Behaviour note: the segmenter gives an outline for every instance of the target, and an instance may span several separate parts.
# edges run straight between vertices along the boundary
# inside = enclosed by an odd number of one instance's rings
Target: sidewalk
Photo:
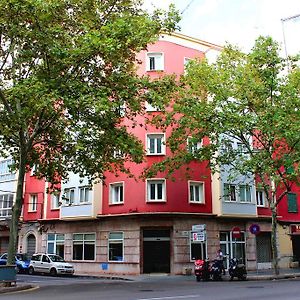
[[[157,280],[159,277],[159,280],[174,280],[178,281],[187,280],[194,280],[194,275],[180,275],[158,274],[146,274],[126,276],[106,275],[75,274],[74,277],[89,278],[97,278],[107,280],[113,280],[136,281],[146,281]],[[248,271],[247,278],[248,281],[270,280],[291,279],[300,277],[300,267],[295,269],[280,269],[280,273],[277,277],[274,273],[272,269],[266,270]],[[4,293],[21,291],[30,289],[38,287],[31,284],[21,283],[17,281],[17,286],[7,287],[0,286],[0,294]],[[229,280],[228,271],[223,278],[224,282]]]

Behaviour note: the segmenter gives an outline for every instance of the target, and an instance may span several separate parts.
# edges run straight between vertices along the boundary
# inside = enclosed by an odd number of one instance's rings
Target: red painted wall
[[[162,202],[152,203],[146,202],[146,182],[141,180],[137,181],[126,176],[124,173],[117,177],[110,173],[106,174],[105,184],[103,190],[103,209],[102,214],[113,214],[155,212],[174,212],[197,213],[212,213],[211,182],[211,175],[206,162],[201,163],[193,162],[189,166],[191,170],[189,173],[189,180],[184,174],[185,167],[173,174],[175,181],[166,179],[166,202]],[[197,50],[189,48],[165,41],[159,41],[153,45],[149,45],[147,51],[143,51],[138,55],[138,59],[142,62],[139,66],[138,75],[146,74],[153,78],[166,74],[174,74],[178,75],[184,73],[184,58],[204,57],[203,53]],[[188,202],[188,180],[204,181],[205,200],[205,204],[192,204]],[[146,66],[145,61],[147,52],[164,52],[164,71],[160,72],[150,71],[146,72]],[[124,182],[124,204],[109,204],[109,184],[116,182]],[[143,171],[145,167],[152,165],[155,162],[163,160],[165,156],[146,156],[146,162],[139,165],[133,164],[129,165],[131,172],[138,177]],[[129,130],[137,136],[146,147],[146,133],[162,133],[162,131],[152,126],[147,125],[147,130],[142,127],[138,127],[132,128],[128,125]],[[166,178],[166,174],[157,174],[154,178]],[[138,117],[138,123],[144,123],[144,117]],[[166,133],[166,139],[170,133],[170,128]],[[171,154],[167,148],[166,155]],[[157,114],[158,112],[150,114]]]
[[[45,182],[44,180],[40,180],[35,177],[30,175],[30,172],[28,172],[25,177],[25,187],[24,198],[23,215],[24,221],[33,221],[39,219],[41,219],[43,216],[44,202]],[[35,212],[30,212],[28,211],[30,204],[30,195],[32,194],[36,194],[37,196],[37,211]]]

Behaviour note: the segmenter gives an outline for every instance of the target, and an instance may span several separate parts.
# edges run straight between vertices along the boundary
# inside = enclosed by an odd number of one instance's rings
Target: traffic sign
[[[197,232],[192,232],[192,236],[193,242],[201,242],[205,241],[205,233],[204,231],[201,231]]]
[[[235,238],[240,238],[241,236],[241,229],[238,227],[233,227],[232,230],[232,237]]]
[[[257,235],[260,231],[260,226],[257,224],[252,224],[251,226],[250,224],[249,230],[251,233]]]

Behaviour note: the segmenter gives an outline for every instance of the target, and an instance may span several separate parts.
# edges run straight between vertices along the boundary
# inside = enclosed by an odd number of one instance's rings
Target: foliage
[[[170,87],[170,79],[152,82],[148,78],[136,76],[136,54],[156,39],[161,31],[173,31],[179,18],[172,5],[168,11],[156,10],[151,15],[141,9],[141,1],[125,0],[0,0],[0,101],[0,156],[11,156],[15,163],[13,167],[19,172],[16,202],[13,208],[11,232],[17,232],[17,223],[21,210],[24,175],[27,169],[36,165],[38,175],[53,183],[62,178],[70,171],[86,175],[93,179],[100,178],[105,170],[131,172],[123,166],[125,160],[140,162],[143,156],[143,148],[139,141],[126,130],[126,126],[122,122],[124,114],[131,119],[140,111],[142,102],[150,95],[145,96],[145,87],[157,98],[163,97],[159,92]],[[16,246],[16,235],[10,238],[10,254]],[[125,158],[121,159],[113,155],[117,151],[121,151]]]
[[[272,213],[273,223],[277,220],[276,208],[278,204],[292,188],[295,183],[299,185],[300,175],[300,137],[299,133],[300,127],[300,70],[295,60],[291,72],[286,72],[286,61],[280,57],[278,44],[269,37],[259,37],[250,53],[246,55],[231,45],[226,46],[214,64],[209,64],[207,60],[194,61],[189,64],[187,73],[182,77],[177,91],[174,95],[174,102],[164,117],[157,118],[155,122],[162,126],[173,126],[173,132],[168,142],[173,154],[164,161],[150,169],[149,173],[167,169],[171,172],[188,162],[195,159],[208,161],[213,172],[218,172],[224,168],[230,169],[232,180],[240,175],[250,176],[255,174],[257,182],[265,190]],[[192,155],[181,145],[185,145],[187,136],[191,136],[195,141],[209,138],[210,142],[205,144]],[[240,147],[232,147],[234,141],[239,143]]]

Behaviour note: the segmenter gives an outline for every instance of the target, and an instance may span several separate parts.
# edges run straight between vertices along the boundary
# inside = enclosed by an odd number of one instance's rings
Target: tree
[[[272,215],[272,230],[271,234],[274,271],[279,274],[278,264],[277,233],[277,206],[287,195],[295,184],[299,184],[300,176],[299,162],[300,158],[300,69],[295,58],[292,72],[286,73],[286,61],[280,57],[278,44],[269,37],[259,37],[250,53],[246,54],[229,45],[225,47],[215,63],[210,64],[205,60],[191,62],[188,67],[187,74],[182,77],[174,97],[173,105],[163,117],[159,117],[152,121],[162,126],[172,126],[173,130],[168,142],[173,154],[164,161],[151,168],[147,174],[167,169],[171,173],[176,169],[192,160],[197,159],[203,161],[207,160],[213,172],[217,172],[224,167],[230,169],[231,177],[235,178],[240,175],[249,176],[255,176],[257,182],[264,190]],[[191,153],[184,146],[188,135],[196,142],[208,136],[210,143]],[[234,139],[241,145],[240,150],[230,147]]]
[[[14,163],[11,170],[18,170],[16,199],[12,209],[8,255],[8,263],[13,263],[17,245],[18,222],[21,213],[24,178],[25,173],[36,164],[37,174],[54,184],[65,177],[68,171],[76,172],[94,179],[101,178],[105,170],[130,172],[124,165],[124,161],[129,160],[140,162],[143,156],[143,147],[135,137],[127,132],[126,127],[122,122],[123,115],[134,120],[134,116],[140,111],[142,101],[149,97],[149,93],[145,93],[146,88],[156,98],[163,95],[171,86],[169,79],[152,82],[147,78],[136,76],[136,54],[156,39],[161,31],[173,31],[179,18],[177,13],[171,5],[169,11],[156,10],[151,15],[141,9],[141,1],[129,0],[0,0],[0,112],[0,156],[13,158]],[[119,159],[113,156],[115,151],[122,151],[126,159]]]

